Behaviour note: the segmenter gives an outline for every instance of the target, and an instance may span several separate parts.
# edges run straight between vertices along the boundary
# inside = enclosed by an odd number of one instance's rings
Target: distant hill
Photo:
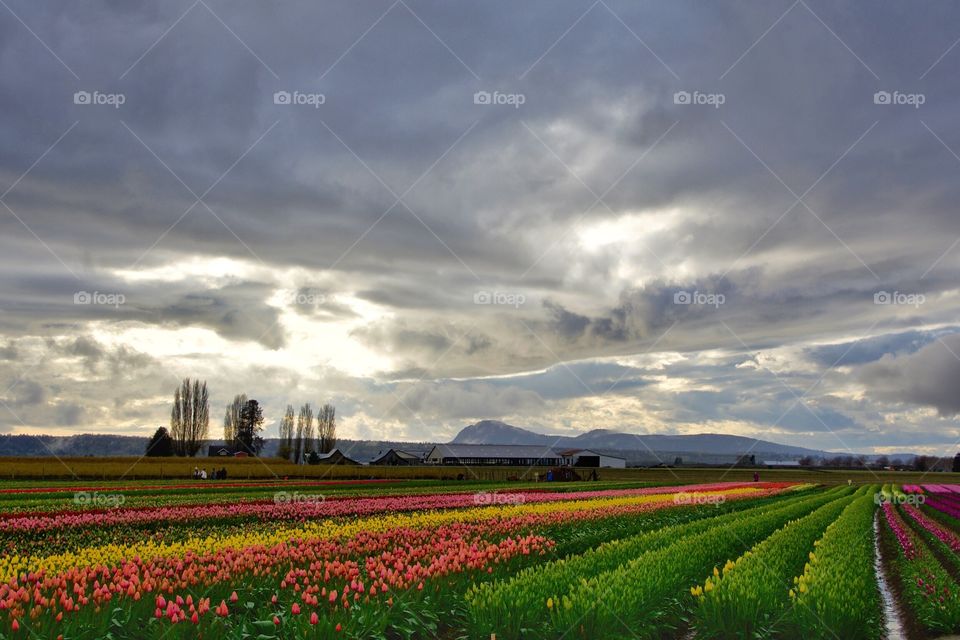
[[[830,452],[787,445],[740,436],[720,434],[672,435],[637,435],[610,430],[598,429],[574,436],[559,436],[538,433],[495,420],[484,420],[463,428],[451,442],[457,444],[522,444],[570,448],[586,448],[626,458],[629,466],[643,466],[674,463],[678,457],[685,464],[731,464],[744,454],[754,455],[758,462],[769,460],[796,460],[805,456],[829,458],[851,452]],[[63,456],[68,457],[141,456],[145,450],[148,437],[95,434],[82,434],[70,436],[0,435],[0,456],[25,457]],[[413,443],[407,442],[341,439],[337,444],[347,455],[361,462],[368,461],[393,448],[420,453],[428,451],[435,443],[425,442]],[[275,456],[279,443],[278,439],[266,439],[264,456]],[[899,458],[905,462],[912,461],[914,453],[888,454],[891,459]],[[879,456],[866,454],[864,458],[872,460]],[[219,444],[221,440],[210,440],[207,444]]]
[[[70,457],[138,456],[143,454],[149,441],[149,437],[142,437],[96,434],[81,434],[72,436],[24,435],[0,435],[0,456],[33,457],[53,456]]]
[[[603,429],[597,429],[574,436],[545,435],[494,420],[485,420],[461,429],[452,442],[459,444],[521,444],[594,449],[609,453],[627,454],[628,462],[643,464],[659,461],[671,463],[679,456],[686,462],[729,462],[746,453],[756,456],[757,460],[794,460],[805,456],[818,457],[832,457],[850,452],[831,452],[781,444],[742,436],[719,434],[669,435],[638,435]],[[914,454],[904,453],[889,456],[911,460]],[[869,460],[878,456],[863,454]]]

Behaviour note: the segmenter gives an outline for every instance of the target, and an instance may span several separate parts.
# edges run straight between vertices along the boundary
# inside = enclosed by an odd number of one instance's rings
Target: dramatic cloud
[[[935,407],[941,415],[952,416],[960,413],[960,393],[957,386],[960,381],[960,337],[954,335],[938,340],[909,355],[898,356],[888,355],[862,369],[861,377],[879,398],[918,405]]]
[[[240,391],[260,399],[272,424],[289,403],[334,401],[346,436],[436,439],[484,417],[566,434],[600,426],[642,433],[723,431],[836,450],[948,450],[957,441],[960,311],[960,127],[956,124],[959,6],[839,5],[822,0],[794,3],[487,2],[455,5],[437,0],[269,4],[96,2],[79,5],[12,0],[0,12],[0,149],[0,430],[28,433],[116,432],[146,434],[167,420],[171,391],[184,375],[208,379],[216,409]]]

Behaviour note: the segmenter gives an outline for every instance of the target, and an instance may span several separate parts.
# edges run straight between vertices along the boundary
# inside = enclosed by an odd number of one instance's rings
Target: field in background
[[[98,480],[179,479],[190,480],[194,466],[208,469],[226,467],[229,480],[290,478],[317,479],[416,479],[455,480],[462,475],[465,481],[507,481],[514,478],[525,481],[534,481],[536,473],[543,479],[547,468],[426,466],[404,467],[297,465],[278,459],[184,458],[87,457],[81,458],[18,458],[0,457],[0,481],[34,479],[57,480]],[[648,469],[599,469],[600,480],[621,480],[671,484],[723,481],[751,481],[756,470],[763,480],[778,482],[794,481],[827,484],[844,484],[849,480],[856,484],[869,483],[919,483],[923,482],[960,483],[960,474],[951,473],[825,470],[821,469],[685,468],[652,468]]]

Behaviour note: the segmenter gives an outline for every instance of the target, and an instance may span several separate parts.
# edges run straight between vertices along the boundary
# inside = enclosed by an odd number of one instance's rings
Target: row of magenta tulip
[[[923,539],[907,525],[897,508],[886,502],[883,507],[884,517],[881,535],[893,552],[888,561],[888,567],[897,584],[901,585],[901,596],[906,614],[912,618],[914,624],[929,634],[954,633],[960,630],[960,588]]]

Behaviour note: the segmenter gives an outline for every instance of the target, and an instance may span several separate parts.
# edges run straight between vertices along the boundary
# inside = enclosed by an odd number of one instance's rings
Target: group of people
[[[198,467],[194,467],[193,474],[193,479],[197,479],[204,480],[208,479],[221,480],[227,478],[227,471],[225,467],[220,469],[213,469],[209,475],[206,468],[200,470]]]

